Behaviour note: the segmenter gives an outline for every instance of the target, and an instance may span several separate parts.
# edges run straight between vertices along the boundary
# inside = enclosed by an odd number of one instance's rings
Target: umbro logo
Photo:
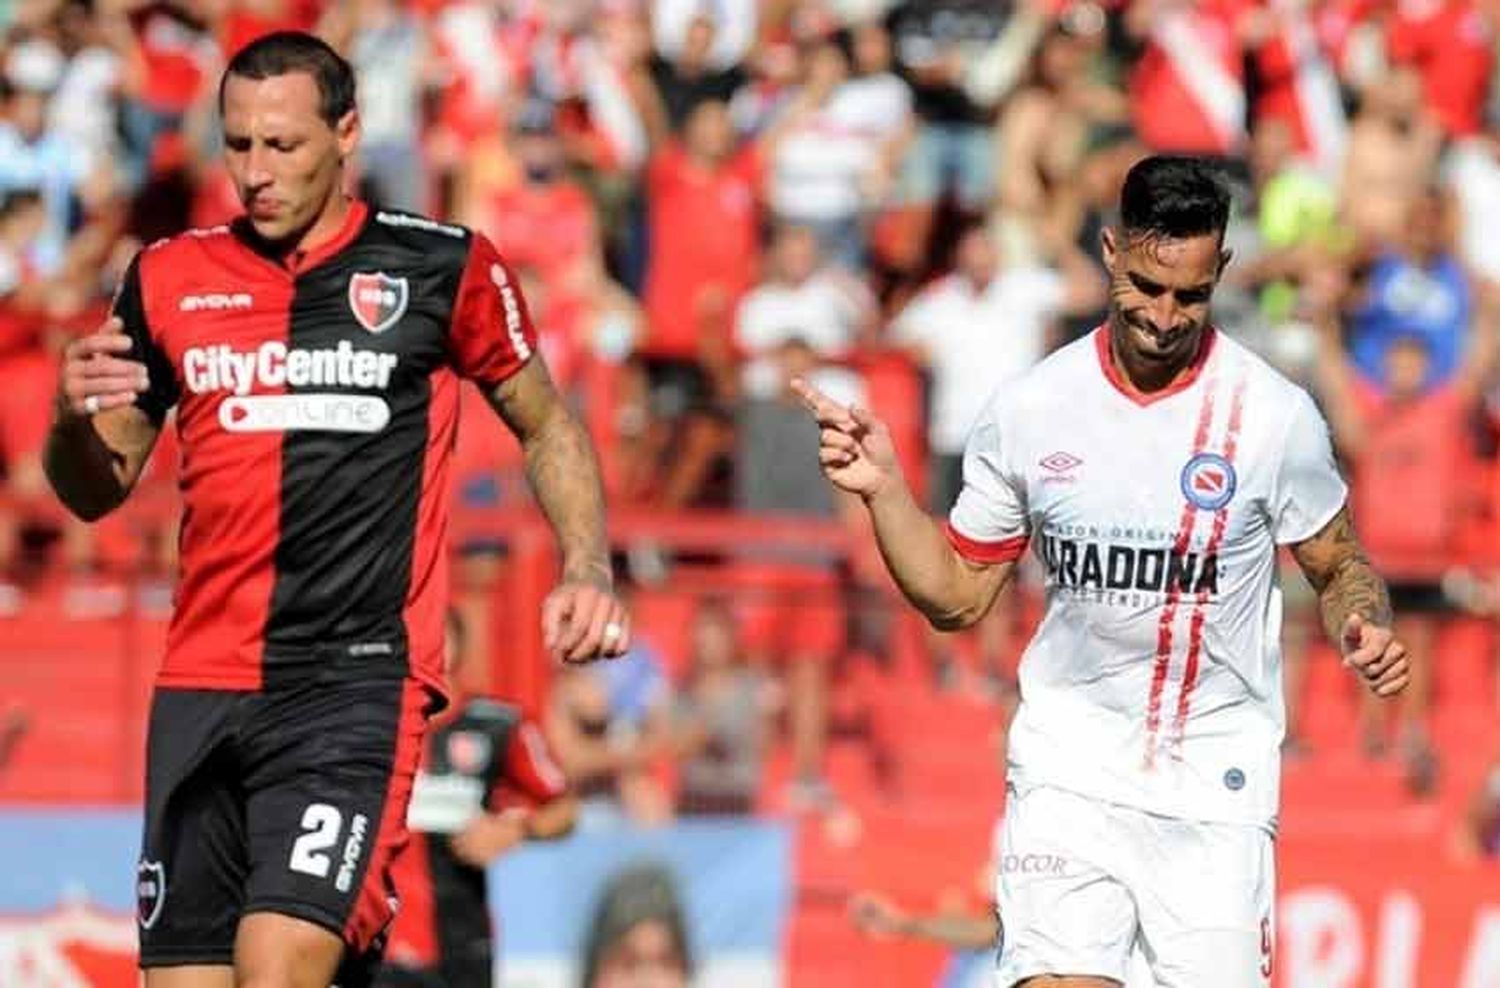
[[[1068,472],[1081,465],[1083,461],[1078,457],[1063,451],[1058,451],[1048,455],[1039,461],[1040,465],[1050,472],[1059,474]]]
[[[215,293],[183,296],[179,302],[179,312],[216,311],[253,308],[253,298],[249,293],[239,292],[237,293]]]

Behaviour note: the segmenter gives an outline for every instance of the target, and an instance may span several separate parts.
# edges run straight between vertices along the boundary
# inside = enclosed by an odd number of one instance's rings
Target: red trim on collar
[[[1178,378],[1166,387],[1153,392],[1141,392],[1131,383],[1115,364],[1110,344],[1110,331],[1107,323],[1094,330],[1095,347],[1102,372],[1112,386],[1138,406],[1145,407],[1183,391],[1197,381],[1215,346],[1218,334],[1213,326],[1206,327],[1197,353],[1192,362]]]

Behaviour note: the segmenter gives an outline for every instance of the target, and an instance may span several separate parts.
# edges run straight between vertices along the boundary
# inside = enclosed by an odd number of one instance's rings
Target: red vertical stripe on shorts
[[[400,905],[392,926],[385,956],[386,962],[410,968],[434,968],[440,960],[436,927],[434,880],[431,874],[429,837],[420,831],[411,831],[409,843],[392,861],[392,875]]]
[[[428,407],[428,434],[418,506],[409,585],[403,616],[408,644],[410,674],[440,694],[446,694],[445,678],[442,672],[444,617],[449,597],[447,542],[450,504],[450,462],[458,425],[458,379],[451,370],[443,369],[431,374]]]
[[[419,765],[426,723],[426,708],[432,696],[429,686],[409,678],[403,685],[400,711],[396,727],[391,775],[368,866],[343,932],[345,941],[357,952],[364,952],[392,918],[393,910],[390,899],[392,862],[408,841],[406,818],[415,774]]]
[[[1172,744],[1181,745],[1192,694],[1197,681],[1208,595],[1205,591],[1197,594],[1190,619],[1189,640],[1182,682],[1172,728]],[[1233,394],[1223,452],[1224,459],[1233,467],[1242,417],[1244,384],[1241,379]],[[1205,563],[1217,553],[1222,543],[1227,525],[1228,507],[1227,503],[1215,511],[1212,528],[1204,552]]]
[[[1167,595],[1159,621],[1157,645],[1147,710],[1145,764],[1148,770],[1154,765],[1157,736],[1160,730],[1162,698],[1168,673],[1173,644],[1173,629],[1180,592],[1176,585],[1167,587]],[[1209,380],[1205,387],[1194,436],[1191,457],[1204,451],[1213,417],[1215,380]],[[1197,512],[1193,504],[1185,500],[1172,550],[1180,554],[1186,552],[1191,540]]]

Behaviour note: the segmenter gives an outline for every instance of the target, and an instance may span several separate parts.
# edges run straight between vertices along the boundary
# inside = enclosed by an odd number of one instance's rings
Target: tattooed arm
[[[1393,696],[1406,686],[1410,673],[1405,646],[1394,637],[1392,611],[1386,585],[1365,556],[1354,533],[1347,506],[1314,536],[1292,546],[1292,554],[1318,595],[1323,625],[1330,639],[1339,644],[1346,665],[1360,670],[1370,689],[1381,696]]]
[[[522,444],[529,483],[557,538],[562,557],[562,582],[545,603],[543,617],[547,647],[559,658],[575,663],[624,653],[629,643],[628,616],[614,593],[605,529],[603,494],[598,461],[588,435],[555,388],[543,360],[536,357],[489,392],[487,398]]]

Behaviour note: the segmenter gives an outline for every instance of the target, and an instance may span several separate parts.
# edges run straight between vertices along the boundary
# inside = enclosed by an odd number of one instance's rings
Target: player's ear
[[[1110,271],[1114,271],[1118,250],[1117,234],[1111,226],[1105,226],[1100,233],[1101,254],[1105,265]]]
[[[335,135],[341,158],[348,159],[353,155],[357,146],[360,132],[360,123],[357,109],[351,109],[340,118],[334,127]]]

